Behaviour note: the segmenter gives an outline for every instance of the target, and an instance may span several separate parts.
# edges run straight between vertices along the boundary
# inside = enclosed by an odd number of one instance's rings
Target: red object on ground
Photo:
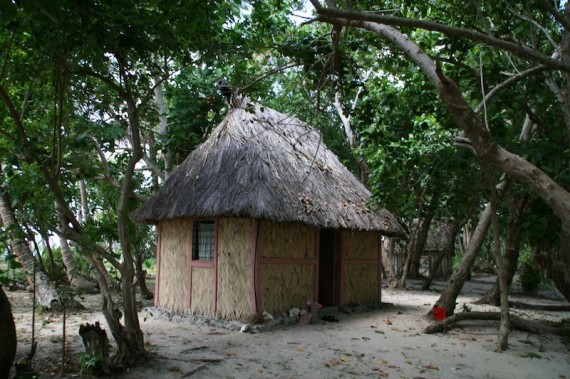
[[[444,308],[438,307],[434,307],[433,310],[434,319],[438,321],[441,321],[445,319],[446,317],[446,309]]]

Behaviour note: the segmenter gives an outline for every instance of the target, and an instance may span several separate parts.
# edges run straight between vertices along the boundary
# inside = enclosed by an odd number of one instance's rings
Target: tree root
[[[433,323],[422,331],[427,334],[433,334],[439,332],[445,333],[446,331],[451,329],[459,322],[467,320],[479,320],[500,321],[500,312],[465,312],[461,313],[455,314],[441,321]],[[546,333],[562,335],[570,333],[570,326],[563,326],[562,328],[560,323],[554,323],[550,325],[522,318],[511,314],[511,328],[522,331],[534,334],[539,334]]]

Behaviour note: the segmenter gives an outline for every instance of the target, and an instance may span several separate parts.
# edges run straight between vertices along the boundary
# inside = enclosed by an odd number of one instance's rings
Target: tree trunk
[[[10,303],[1,286],[0,287],[0,341],[2,341],[2,347],[0,350],[0,378],[9,378],[11,367],[15,357],[17,346],[17,339],[16,330]]]
[[[110,369],[109,342],[106,331],[101,328],[99,322],[94,323],[96,324],[81,324],[79,330],[79,334],[82,339],[83,345],[85,349],[85,354],[90,358],[97,358],[97,363],[96,365],[89,374],[98,376],[101,375],[109,375],[111,371]]]
[[[61,249],[62,259],[66,270],[66,274],[69,282],[72,287],[76,290],[81,293],[98,293],[99,291],[97,284],[93,281],[89,279],[77,272],[76,264],[73,258],[73,254],[69,246],[67,239],[59,235],[59,240]]]
[[[140,293],[143,298],[148,300],[153,299],[154,295],[148,288],[146,281],[146,270],[143,269],[143,254],[141,251],[137,251],[135,255],[135,264],[137,283]]]
[[[446,316],[453,316],[456,305],[456,300],[458,295],[469,275],[472,267],[483,243],[491,222],[492,211],[490,202],[481,215],[478,224],[466,249],[464,256],[459,265],[453,273],[440,297],[436,302],[434,306],[446,309]],[[507,179],[503,179],[498,186],[498,191],[505,191],[507,184]]]
[[[493,252],[495,257],[497,268],[497,277],[499,282],[500,294],[500,316],[501,314],[498,336],[498,351],[505,351],[508,347],[508,339],[510,331],[510,314],[508,300],[508,295],[507,274],[503,256],[501,252],[499,223],[497,214],[498,206],[498,199],[496,187],[491,180],[492,187],[491,190],[491,214],[493,229]],[[492,175],[488,176],[492,179]]]
[[[408,276],[412,278],[420,278],[420,267],[421,257],[423,253],[429,232],[430,227],[436,211],[438,207],[440,198],[440,191],[435,191],[432,196],[432,198],[424,216],[419,218],[417,228],[417,233],[415,233],[415,241],[411,242],[410,250],[411,258]]]
[[[431,334],[439,332],[445,332],[449,330],[459,322],[467,320],[485,320],[500,321],[501,317],[500,312],[462,312],[440,321],[433,323],[426,328],[423,332],[427,334]],[[562,335],[570,332],[569,328],[551,327],[543,325],[531,320],[526,320],[513,315],[511,324],[512,328],[522,331],[539,335],[547,333]]]
[[[527,202],[527,196],[518,199],[513,192],[509,196],[509,217],[507,235],[505,245],[505,261],[506,279],[507,287],[510,287],[517,268],[520,251],[521,237],[521,227],[523,219],[523,215]],[[492,288],[485,296],[474,302],[477,304],[488,304],[500,306],[500,287],[499,278],[498,276]]]
[[[85,181],[86,180],[82,179],[80,180],[79,181],[80,197],[81,203],[81,217],[78,218],[84,222],[91,220],[88,201],[88,195],[86,186]]]
[[[43,307],[49,309],[59,309],[60,303],[59,297],[55,289],[50,284],[49,278],[46,273],[38,269],[35,262],[35,259],[28,245],[22,238],[23,232],[16,220],[14,213],[10,205],[10,200],[4,192],[0,198],[0,215],[3,224],[9,235],[12,250],[17,257],[22,266],[22,268],[28,279],[30,286],[33,286],[33,280],[32,276],[35,270],[36,277],[35,282],[36,282],[35,293],[38,303]]]
[[[360,171],[361,183],[366,187],[368,187],[369,175],[369,167],[364,158],[360,155],[356,154],[357,144],[357,140],[352,128],[350,118],[351,120],[351,115],[346,116],[346,115],[340,102],[340,93],[336,91],[334,105],[341,120],[345,133],[348,142],[355,157],[355,159]],[[350,111],[353,112],[356,108],[361,94],[365,86],[358,87],[358,89],[352,104]],[[367,81],[372,71],[368,71],[365,75],[363,82]]]
[[[138,109],[133,98],[129,97],[125,99],[127,104],[130,132],[130,140],[133,151],[126,168],[121,186],[120,198],[117,209],[118,215],[118,228],[119,238],[122,250],[123,263],[121,265],[121,287],[124,310],[124,320],[125,326],[121,329],[121,333],[117,341],[118,352],[113,358],[116,365],[128,367],[147,356],[147,352],[144,343],[144,337],[139,322],[136,304],[136,296],[133,286],[135,272],[133,258],[133,248],[130,238],[129,229],[135,229],[128,215],[130,196],[132,190],[133,180],[136,165],[141,160],[143,153],[141,144],[138,117]],[[124,62],[118,57],[120,71],[124,74]]]
[[[560,235],[560,251],[558,257],[553,257],[552,268],[552,278],[557,288],[568,301],[570,301],[570,276],[569,272],[570,266],[570,228],[568,228],[563,225]]]
[[[391,257],[393,253],[395,243],[393,238],[387,238],[383,240],[382,253],[382,265],[387,276],[388,284],[390,288],[397,288],[398,283],[393,266]]]
[[[158,76],[154,75],[154,97],[157,110],[159,114],[159,123],[158,134],[163,142],[167,138],[168,128],[167,119],[162,87],[162,79]],[[165,180],[168,179],[169,174],[172,169],[172,155],[171,151],[163,147],[162,153],[164,162],[165,169],[164,172],[165,176]]]

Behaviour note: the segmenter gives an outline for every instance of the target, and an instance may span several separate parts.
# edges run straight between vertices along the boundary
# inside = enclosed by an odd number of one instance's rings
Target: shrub
[[[520,275],[520,280],[522,288],[524,293],[532,294],[536,294],[541,281],[541,274],[539,270],[533,262],[529,260],[525,260],[522,265]]]

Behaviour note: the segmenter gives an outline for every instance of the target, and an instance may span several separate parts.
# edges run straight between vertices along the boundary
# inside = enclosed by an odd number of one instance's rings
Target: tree
[[[570,299],[570,278],[568,274],[570,266],[570,256],[567,247],[570,243],[570,193],[559,183],[535,165],[522,157],[505,149],[495,140],[486,126],[485,119],[477,114],[455,82],[443,72],[442,66],[431,57],[407,35],[395,26],[420,28],[457,37],[470,39],[514,55],[528,63],[536,65],[517,77],[510,84],[533,74],[547,70],[556,70],[563,78],[561,90],[562,95],[569,93],[570,80],[568,80],[570,51],[568,24],[566,16],[550,6],[542,6],[538,15],[543,18],[547,16],[557,20],[564,35],[555,36],[561,41],[559,57],[546,54],[539,48],[535,49],[470,29],[452,26],[424,20],[390,16],[347,9],[339,9],[333,6],[325,7],[315,0],[311,0],[318,13],[317,19],[328,23],[365,29],[383,38],[404,52],[410,61],[414,62],[434,86],[456,124],[462,131],[479,160],[507,174],[514,179],[524,184],[541,197],[561,220],[561,248],[556,259],[554,281],[566,298]],[[490,94],[485,97],[485,103],[491,99]],[[567,2],[565,12],[570,10]],[[496,87],[497,91],[507,86]],[[552,46],[546,49],[552,51]]]
[[[23,231],[14,214],[9,196],[6,190],[0,196],[0,216],[3,226],[8,232],[13,253],[17,256],[27,277],[30,286],[35,286],[34,291],[40,305],[48,309],[58,309],[60,302],[59,296],[51,284],[49,278],[46,273],[36,267],[37,265],[33,254],[25,240]],[[5,189],[5,181],[2,169],[0,166],[0,183]]]

